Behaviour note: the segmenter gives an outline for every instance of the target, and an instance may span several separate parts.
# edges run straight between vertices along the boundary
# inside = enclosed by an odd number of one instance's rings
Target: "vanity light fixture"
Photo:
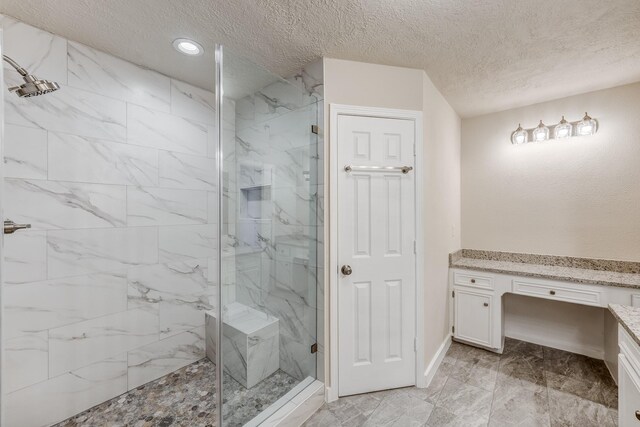
[[[586,136],[596,134],[598,127],[598,122],[586,113],[581,121],[568,122],[563,115],[559,124],[548,127],[540,120],[538,126],[534,128],[525,129],[519,124],[517,129],[511,135],[511,142],[515,145],[531,142],[542,142],[551,139],[563,139],[575,136]],[[528,138],[531,134],[531,139]]]
[[[597,128],[597,122],[593,119],[585,112],[585,115],[581,121],[576,124],[577,134],[583,136],[592,135],[596,132]]]
[[[204,48],[198,43],[192,40],[184,38],[178,38],[173,41],[173,47],[181,53],[191,56],[201,56],[204,52]]]
[[[528,142],[528,132],[522,128],[520,124],[519,124],[518,128],[512,133],[511,140],[513,144],[520,144]]]
[[[540,120],[539,124],[533,131],[533,138],[535,142],[540,142],[545,141],[549,139],[549,128],[543,124],[542,120]]]
[[[566,120],[564,116],[562,116],[562,118],[559,124],[555,126],[554,131],[554,138],[556,139],[560,139],[570,137],[572,133],[572,125],[568,122]]]

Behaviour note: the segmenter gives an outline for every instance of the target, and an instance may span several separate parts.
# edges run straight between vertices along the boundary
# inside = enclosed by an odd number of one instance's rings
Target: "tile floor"
[[[555,426],[617,426],[617,388],[606,367],[602,361],[567,352],[507,338],[504,353],[499,355],[459,343],[453,343],[429,387],[421,390],[413,387],[352,396],[340,399],[324,406],[304,424],[308,427],[375,426],[430,426]]]
[[[187,426],[192,427],[216,427],[215,414],[215,365],[205,358],[197,362],[94,407],[54,426],[59,427],[118,427],[122,426],[151,427]],[[249,390],[245,388],[225,373],[224,378],[223,414],[225,427],[242,426],[294,387],[299,381],[279,370]]]

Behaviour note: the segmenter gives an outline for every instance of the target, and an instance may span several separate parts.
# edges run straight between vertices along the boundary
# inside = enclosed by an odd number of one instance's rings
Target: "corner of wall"
[[[423,80],[424,166],[425,170],[424,197],[425,252],[424,256],[425,302],[424,358],[427,363],[437,356],[449,334],[448,263],[448,254],[461,248],[461,120],[459,116],[436,87],[427,74],[423,72]]]

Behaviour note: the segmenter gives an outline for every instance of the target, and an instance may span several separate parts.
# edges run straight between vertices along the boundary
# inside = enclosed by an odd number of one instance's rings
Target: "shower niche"
[[[249,162],[239,162],[237,171],[239,204],[238,209],[237,235],[240,245],[254,249],[261,249],[265,240],[265,229],[270,230],[271,218],[273,207],[272,195],[273,169],[272,165]]]

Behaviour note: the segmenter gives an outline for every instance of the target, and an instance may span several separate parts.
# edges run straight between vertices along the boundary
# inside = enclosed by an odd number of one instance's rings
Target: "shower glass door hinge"
[[[319,126],[317,125],[311,125],[311,131],[312,133],[317,135],[318,133],[319,135]]]
[[[318,349],[318,345],[319,344],[316,343],[312,344],[310,348],[310,351],[313,355],[313,353],[317,353]]]

